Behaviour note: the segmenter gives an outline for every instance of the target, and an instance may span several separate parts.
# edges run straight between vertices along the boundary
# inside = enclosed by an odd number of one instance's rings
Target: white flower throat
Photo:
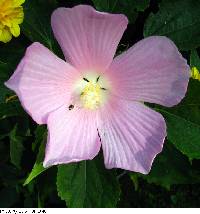
[[[100,75],[96,75],[96,74],[91,73],[86,75],[81,79],[79,79],[75,84],[73,97],[71,102],[75,103],[71,105],[75,106],[76,105],[77,107],[84,108],[92,110],[95,110],[102,106],[106,101],[109,93],[109,86],[108,82],[105,78]]]

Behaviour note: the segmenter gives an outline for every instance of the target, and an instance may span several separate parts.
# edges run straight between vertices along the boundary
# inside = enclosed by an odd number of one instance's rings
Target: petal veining
[[[115,58],[110,68],[110,74],[114,80],[116,86],[115,94],[122,98],[126,98],[130,100],[143,101],[160,104],[166,106],[172,106],[178,104],[185,95],[190,75],[190,69],[185,60],[181,55],[176,47],[172,41],[165,37],[157,36],[153,36],[148,38],[144,39],[137,43],[127,51]]]
[[[21,61],[16,70],[9,80],[5,83],[7,87],[15,91],[19,98],[22,104],[25,109],[32,117],[37,123],[41,124],[46,123],[46,120],[49,113],[58,108],[64,104],[68,105],[70,98],[70,91],[73,80],[76,76],[80,75],[75,69],[64,61],[60,59],[45,47],[39,43],[34,43],[28,48],[24,57]]]
[[[121,14],[111,14],[99,12],[94,9],[90,6],[83,5],[79,5],[72,8],[59,8],[54,11],[51,21],[54,34],[60,45],[63,51],[67,61],[71,62],[75,67],[84,70],[91,70],[96,69],[96,71],[104,71],[111,63],[116,50],[117,46],[126,27],[128,22],[126,17]]]

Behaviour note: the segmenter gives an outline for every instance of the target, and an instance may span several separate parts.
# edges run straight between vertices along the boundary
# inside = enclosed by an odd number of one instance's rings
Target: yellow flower
[[[200,81],[200,73],[196,67],[192,67],[191,72],[191,78],[196,79]]]
[[[14,37],[18,37],[20,34],[20,30],[19,23],[20,25],[23,21],[24,15],[23,8],[21,5],[26,1],[24,0],[0,0],[0,41],[5,42],[3,43],[9,42],[12,38],[12,34]]]

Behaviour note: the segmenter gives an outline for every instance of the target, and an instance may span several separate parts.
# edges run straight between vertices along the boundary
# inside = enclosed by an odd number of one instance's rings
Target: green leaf
[[[57,167],[50,167],[41,177],[40,175],[40,179],[37,180],[37,183],[38,193],[40,197],[40,205],[43,207],[47,206],[46,203],[47,200],[49,200],[49,196],[53,196],[53,198],[55,198],[60,201],[56,193],[57,191],[56,183],[57,175]],[[38,204],[39,206],[39,203]]]
[[[22,143],[24,138],[20,136],[17,135],[17,124],[11,132],[10,135],[10,153],[11,163],[15,165],[16,167],[20,169],[21,167],[21,160],[24,148]]]
[[[199,58],[198,54],[196,50],[192,50],[191,53],[190,59],[190,63],[191,67],[197,67],[198,70],[200,70],[200,56]]]
[[[181,117],[185,119],[198,125],[200,125],[200,98],[199,94],[200,88],[200,83],[198,80],[190,79],[186,95],[184,99],[182,100],[180,104],[172,108],[168,108],[160,107],[158,107],[164,109],[164,110]]]
[[[19,174],[19,170],[14,166],[10,164],[6,163],[1,162],[1,168],[0,173],[1,185],[3,184],[7,184],[5,185],[16,187],[16,186],[19,182],[18,178]]]
[[[24,111],[19,102],[15,101],[14,102],[2,103],[0,103],[0,120],[8,117],[17,116],[22,116],[24,115]]]
[[[4,84],[4,82],[8,80],[11,75],[14,71],[19,61],[23,55],[24,51],[24,47],[22,45],[15,41],[11,41],[10,43],[1,45],[0,52],[0,103],[4,103],[6,99],[6,97],[12,94],[13,94]]]
[[[197,105],[200,105],[200,96],[198,96],[200,88],[200,82],[196,80],[192,79],[190,79],[187,91],[186,96],[181,103],[181,106],[183,106],[187,105],[187,108],[190,107]]]
[[[0,62],[0,103],[4,103],[6,101],[6,97],[12,94],[12,93],[4,84],[5,81],[8,80],[9,77],[8,72],[8,68],[6,64],[4,64],[1,60]]]
[[[134,4],[138,12],[139,11],[143,11],[149,6],[150,0],[133,0],[132,2],[133,6]]]
[[[0,123],[0,140],[4,138],[5,137],[9,136],[10,133],[13,129],[13,125],[11,121],[7,118],[3,119],[2,119]]]
[[[178,184],[187,184],[198,183],[200,180],[200,172],[196,170],[195,169],[189,162],[187,158],[178,151],[171,143],[172,142],[167,142],[164,144],[164,148],[163,150],[154,161],[152,168],[149,174],[148,175],[144,175],[140,174],[139,176],[148,181],[148,183],[152,183],[163,186],[164,187],[168,189],[169,189],[171,185]],[[135,177],[136,173],[130,173],[131,178],[135,179]]]
[[[15,204],[18,202],[19,198],[19,192],[18,194],[15,188],[7,187],[8,188],[3,188],[0,192],[0,208],[4,208],[7,207],[5,208],[11,207],[15,207]]]
[[[45,125],[41,125],[37,126],[37,127],[35,131],[35,140],[32,145],[32,150],[35,151],[38,146],[46,140],[47,130]]]
[[[159,109],[159,111],[164,117],[166,121],[167,127],[167,137],[171,143],[172,142],[175,145],[177,149],[179,149],[182,153],[186,155],[191,159],[195,158],[198,159],[200,158],[200,126],[181,117],[165,110],[163,109]]]
[[[61,199],[65,200],[68,207],[115,207],[119,198],[120,191],[118,182],[117,181],[115,175],[112,170],[106,170],[102,162],[97,158],[91,161],[84,161],[77,163],[73,163],[71,164],[58,166],[57,182],[57,186],[58,194],[61,198]]]
[[[43,162],[45,150],[45,145],[44,140],[46,140],[46,128],[43,126],[39,126],[36,130],[35,134],[36,136],[35,144],[36,144],[40,141],[39,153],[38,153],[35,164],[34,165],[32,170],[25,181],[23,185],[25,185],[24,186],[28,184],[39,175],[43,172],[47,170],[48,169],[43,167]]]
[[[24,185],[24,186],[28,184],[39,175],[47,169],[48,168],[44,168],[43,166],[43,162],[44,154],[45,144],[42,143],[40,147],[38,155],[35,163],[31,172],[26,179],[23,185]]]
[[[25,1],[24,8],[25,17],[22,26],[22,30],[25,35],[33,42],[40,42],[51,50],[55,52],[57,51],[61,55],[60,50],[55,39],[54,38],[50,23],[51,15],[53,11],[56,7],[56,3],[52,2],[52,4],[50,0],[46,1],[37,0],[33,1]]]
[[[199,94],[200,88],[200,82],[196,80],[190,79],[187,92],[185,97],[180,104],[172,108],[169,108],[158,106],[155,108],[162,113],[166,120],[167,124],[167,130],[168,138],[176,147],[178,149],[186,155],[191,159],[196,158],[200,159],[200,136],[199,132],[200,124],[200,98]]]
[[[142,3],[141,3],[137,0],[125,0],[127,1],[121,0],[92,0],[97,10],[105,12],[116,13],[120,13],[125,14],[128,18],[130,22],[134,22],[136,20],[137,16],[137,5],[139,10],[140,10],[144,7],[145,3],[147,3],[149,2],[145,0],[141,0]]]
[[[160,5],[159,11],[155,14],[151,14],[148,18],[145,24],[144,29],[144,35],[145,37],[153,35],[159,35],[166,36],[172,39],[181,50],[188,50],[197,48],[200,44],[200,0],[170,0],[166,1],[164,0]]]

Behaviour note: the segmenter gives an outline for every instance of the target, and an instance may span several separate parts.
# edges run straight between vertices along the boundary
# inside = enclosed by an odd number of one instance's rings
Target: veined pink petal
[[[76,68],[83,70],[95,70],[104,71],[110,64],[112,60],[119,42],[125,29],[126,29],[128,22],[127,18],[121,14],[111,14],[99,12],[95,10],[90,6],[83,5],[79,5],[72,8],[59,8],[53,12],[51,21],[54,34],[60,45],[63,51],[67,61],[71,62]]]
[[[148,38],[144,39],[137,43],[127,51],[115,58],[110,68],[110,75],[115,79],[116,87],[115,91],[116,95],[132,100],[143,101],[160,104],[166,106],[172,106],[177,104],[184,97],[186,92],[190,74],[190,69],[185,60],[181,55],[176,47],[172,41],[165,37],[157,36],[153,36]]]
[[[83,160],[92,159],[96,156],[100,149],[100,141],[98,135],[97,128],[98,120],[97,115],[95,111],[90,112],[84,109],[79,109],[75,108],[71,110],[68,109],[67,106],[64,106],[49,115],[48,122],[48,130],[49,132],[48,141],[45,154],[44,166],[46,167],[59,164],[79,161]]]
[[[101,138],[104,156],[104,161],[107,168],[122,168],[127,170],[134,171],[146,174],[149,172],[153,161],[156,155],[161,152],[166,134],[166,125],[164,119],[162,115],[152,110],[141,103],[137,102],[123,100],[119,100],[114,102],[107,107],[107,110],[102,110],[103,124],[98,130]]]
[[[70,93],[70,88],[73,81],[72,81],[75,76],[80,75],[74,68],[56,56],[45,47],[39,43],[34,43],[28,48],[24,57],[21,61],[16,70],[9,80],[5,84],[6,86],[15,91],[19,98],[22,104],[25,109],[32,117],[37,123],[41,124],[46,123],[46,120],[49,113],[58,108],[64,104],[67,105],[69,101]]]

